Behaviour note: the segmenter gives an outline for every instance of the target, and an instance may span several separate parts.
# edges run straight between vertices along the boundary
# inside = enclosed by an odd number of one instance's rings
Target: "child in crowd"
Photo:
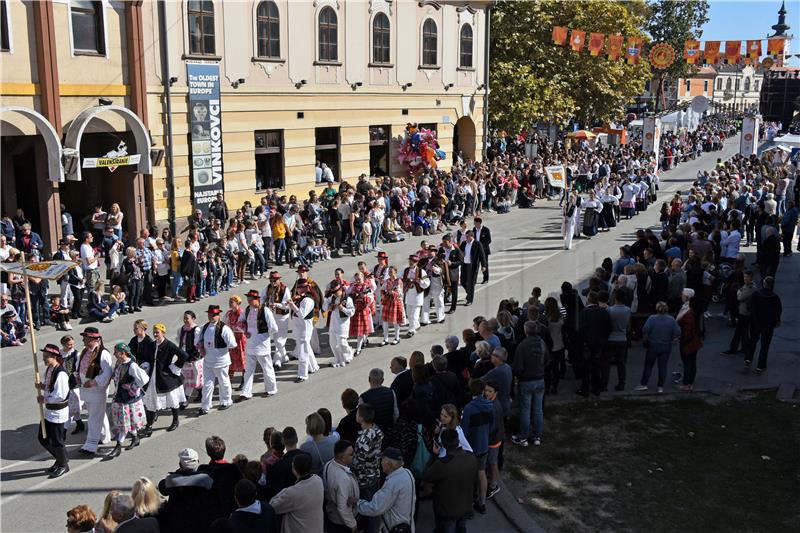
[[[126,298],[127,296],[120,285],[112,285],[111,292],[109,296],[109,305],[117,304],[118,306],[117,312],[120,314],[126,314]],[[72,329],[71,327],[68,329]]]
[[[2,325],[0,325],[1,347],[19,346],[26,342],[25,335],[25,326],[16,319],[16,314],[12,311],[8,310],[2,316]]]
[[[484,392],[484,397],[493,403],[495,417],[489,436],[489,450],[487,456],[487,473],[488,483],[487,498],[491,498],[500,491],[499,483],[500,479],[500,473],[498,461],[499,457],[499,452],[502,446],[505,436],[505,423],[503,413],[503,409],[498,398],[498,384],[492,381],[488,381],[485,385]]]
[[[220,263],[215,249],[211,248],[208,251],[208,256],[206,268],[208,273],[207,278],[206,288],[209,296],[216,296],[218,293],[218,289],[220,270]]]
[[[198,290],[198,297],[201,299],[207,297],[207,261],[205,252],[201,249],[197,254]]]
[[[72,327],[69,320],[70,308],[61,304],[61,295],[53,295],[49,298],[51,299],[50,308],[50,321],[54,323],[57,330],[65,331],[72,330]]]

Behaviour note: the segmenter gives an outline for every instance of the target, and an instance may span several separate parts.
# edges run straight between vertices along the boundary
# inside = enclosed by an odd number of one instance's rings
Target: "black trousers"
[[[617,368],[617,387],[624,387],[626,382],[627,341],[609,341],[606,345],[604,351],[609,363],[602,384],[602,388],[607,387],[609,378],[610,368],[611,364]]]
[[[683,385],[693,385],[696,377],[697,369],[697,351],[686,354],[681,353],[681,358],[683,366]]]
[[[792,252],[791,248],[791,244],[794,233],[794,227],[789,230],[782,230],[783,252],[785,254],[789,254]]]
[[[745,353],[749,353],[750,335],[750,316],[739,315],[733,336],[730,343],[729,350],[733,352],[738,351],[740,346]]]
[[[56,423],[45,420],[44,422],[47,436],[46,438],[42,435],[41,424],[39,426],[37,437],[40,443],[56,460],[60,466],[68,465],[68,460],[65,446],[67,430],[66,429],[66,423]]]
[[[557,390],[563,368],[565,364],[564,360],[565,356],[565,349],[551,351],[550,363],[545,368],[545,387],[547,391],[553,390]]]
[[[477,268],[477,265],[468,264],[461,267],[461,284],[464,288],[466,292],[466,303],[473,303],[475,285],[477,278],[477,272],[473,273],[473,267]]]
[[[451,278],[450,290],[450,311],[454,311],[456,308],[458,297],[458,290],[459,284],[456,277],[456,279]]]
[[[143,282],[142,299],[145,304],[151,306],[153,305],[153,298],[152,294],[153,284],[153,275],[152,270],[143,270]]]
[[[485,264],[485,269],[483,272],[483,276],[482,281],[483,283],[487,283],[489,279],[489,261],[490,255],[486,253]]]
[[[774,326],[768,326],[770,327],[751,328],[751,339],[749,349],[746,358],[747,360],[752,361],[754,357],[756,345],[760,342],[760,347],[759,356],[757,364],[757,368],[762,370],[766,369],[768,354],[774,331]]]
[[[599,393],[603,388],[603,374],[605,373],[607,381],[608,368],[609,364],[604,364],[603,351],[603,347],[587,345],[582,358],[580,358],[582,368],[581,373],[581,391],[587,394],[590,390],[595,393]],[[606,369],[604,373],[603,368]]]

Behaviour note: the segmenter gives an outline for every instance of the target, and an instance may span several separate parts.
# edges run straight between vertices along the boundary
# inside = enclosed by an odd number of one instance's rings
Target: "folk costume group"
[[[280,272],[270,272],[268,285],[261,291],[251,290],[246,293],[247,306],[242,310],[240,297],[234,296],[224,321],[219,305],[208,305],[206,322],[200,326],[193,311],[187,310],[173,340],[168,339],[167,326],[158,322],[151,327],[142,319],[135,321],[131,340],[107,350],[99,329],[89,326],[81,333],[83,348],[76,351],[72,337],[64,336],[61,348],[50,343],[41,350],[46,368],[43,381],[37,384],[44,413],[44,432],[40,429],[39,442],[56,460],[47,473],[56,478],[69,471],[65,442],[68,423],[75,420],[74,434],[87,432],[79,453],[96,457],[100,444],[116,443],[113,449],[101,455],[108,461],[120,456],[127,439],[127,451],[139,445],[141,438],[149,437],[160,412],[169,410],[173,418],[166,432],[179,428],[179,414],[192,399],[200,399],[199,417],[211,410],[214,388],[219,386],[219,411],[252,398],[256,367],[261,367],[265,398],[278,393],[276,371],[290,360],[286,345],[290,335],[294,341],[293,357],[297,360],[296,383],[302,383],[321,368],[315,356],[320,353],[320,325],[326,326],[332,355],[331,368],[345,367],[369,345],[369,337],[379,326],[384,336],[380,346],[399,344],[403,326],[409,339],[423,325],[445,322],[445,314],[455,312],[459,285],[466,291],[466,305],[472,304],[479,273],[488,282],[489,230],[476,218],[476,227],[467,231],[465,223],[453,234],[444,234],[440,246],[423,244],[419,251],[409,256],[407,265],[401,270],[390,264],[386,252],[377,253],[377,264],[371,269],[361,261],[354,276],[348,281],[342,269],[337,269],[333,280],[322,289],[309,275],[309,269],[302,265],[297,269],[298,278],[291,287],[283,282]],[[234,401],[230,373],[243,372],[238,396]],[[114,385],[110,424],[106,403],[112,381]],[[81,420],[81,409],[87,411],[86,424]]]

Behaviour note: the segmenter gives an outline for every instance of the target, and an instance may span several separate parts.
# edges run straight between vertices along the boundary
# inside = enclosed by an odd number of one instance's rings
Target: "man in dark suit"
[[[490,230],[487,228],[482,226],[482,218],[478,217],[474,217],[474,223],[475,225],[473,230],[475,239],[482,245],[485,258],[482,283],[484,284],[488,282],[489,277],[488,262],[489,256],[491,253],[490,247],[492,240]]]
[[[602,355],[612,329],[611,319],[607,310],[599,306],[598,294],[592,290],[587,296],[587,306],[580,311],[579,322],[579,335],[586,348],[578,357],[580,372],[582,383],[578,393],[585,397],[589,395],[589,390],[597,396],[602,392]]]
[[[407,361],[405,357],[401,356],[395,356],[390,363],[390,369],[395,376],[391,384],[391,388],[394,392],[398,407],[402,405],[411,395],[413,387],[413,382],[411,370],[407,366]]]
[[[472,305],[475,287],[479,270],[483,270],[486,276],[486,257],[483,248],[479,242],[475,240],[474,234],[471,230],[467,232],[467,239],[460,247],[463,257],[463,263],[461,269],[461,283],[466,292],[466,306]]]
[[[463,256],[458,244],[453,242],[452,234],[445,234],[442,239],[442,243],[439,251],[444,252],[449,271],[450,286],[449,287],[450,309],[446,312],[449,314],[454,312],[457,304],[458,297],[459,275],[461,266],[463,262]]]

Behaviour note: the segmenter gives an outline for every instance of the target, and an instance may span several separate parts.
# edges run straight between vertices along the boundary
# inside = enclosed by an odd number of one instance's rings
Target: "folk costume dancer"
[[[351,317],[357,312],[351,297],[347,295],[345,284],[334,281],[328,288],[328,295],[323,304],[323,310],[328,313],[327,317],[329,334],[329,342],[333,357],[332,368],[338,368],[343,367],[353,359],[353,352],[348,342]]]
[[[420,324],[420,315],[423,303],[424,296],[424,292],[430,285],[430,280],[424,270],[418,266],[419,257],[415,254],[409,255],[409,266],[405,268],[402,276],[405,292],[404,299],[406,316],[408,323],[408,337],[413,337]]]
[[[58,347],[52,344],[48,344],[41,350],[44,364],[46,368],[42,382],[36,384],[36,388],[42,391],[41,395],[37,396],[37,401],[44,405],[44,422],[46,437],[42,434],[40,423],[38,433],[38,439],[40,443],[55,460],[54,464],[46,470],[50,478],[57,478],[70,471],[66,445],[66,426],[69,420],[69,406],[68,397],[70,392],[69,383],[69,376],[61,363],[61,354]]]
[[[298,279],[292,288],[292,300],[297,296],[296,289],[300,281],[303,280],[307,282],[307,287],[306,292],[312,300],[314,304],[312,319],[312,329],[311,346],[315,354],[321,352],[321,347],[319,339],[319,333],[315,325],[320,315],[323,297],[322,291],[316,282],[308,276],[309,268],[304,265],[300,265],[297,269]]]
[[[289,360],[285,347],[289,332],[290,316],[290,310],[288,304],[291,299],[291,295],[289,289],[281,280],[281,274],[276,271],[272,271],[269,276],[270,282],[268,286],[264,289],[261,299],[268,307],[272,312],[277,325],[277,331],[272,337],[275,347],[275,352],[273,356],[273,367],[280,369],[282,365]]]
[[[113,373],[112,368],[113,362],[112,357],[103,344],[102,337],[97,328],[91,326],[84,329],[82,336],[85,347],[81,353],[78,366],[79,370],[79,384],[81,388],[80,394],[88,412],[86,440],[78,452],[90,456],[95,456],[101,439],[105,443],[110,442],[110,429],[106,409],[107,390]]]
[[[369,288],[371,298],[370,313],[370,321],[372,321],[372,331],[375,330],[374,320],[376,315],[377,307],[377,298],[378,284],[373,273],[369,269],[364,261],[359,261],[357,265],[358,270],[363,276],[364,282]],[[369,347],[369,337],[367,337],[364,344]]]
[[[426,325],[430,322],[431,301],[436,313],[436,319],[437,323],[443,323],[445,320],[445,306],[444,299],[446,287],[450,287],[450,275],[448,266],[444,259],[445,255],[444,251],[437,251],[436,246],[431,246],[430,248],[435,257],[429,261],[426,269],[430,280],[430,286],[424,300],[421,322]]]
[[[152,329],[154,341],[149,351],[140,362],[140,366],[148,373],[150,379],[148,384],[144,385],[145,391],[144,402],[147,418],[147,425],[142,433],[142,437],[149,437],[152,433],[152,426],[156,419],[158,411],[165,409],[170,409],[172,416],[171,425],[167,428],[168,432],[174,431],[179,425],[178,415],[180,406],[186,403],[186,397],[184,392],[181,368],[188,358],[188,354],[166,338],[166,326],[162,323],[156,323]]]
[[[203,375],[203,367],[202,356],[200,352],[197,348],[194,340],[199,328],[195,323],[196,317],[195,313],[188,309],[183,316],[183,326],[179,329],[177,337],[178,343],[178,347],[186,353],[188,357],[186,362],[181,368],[181,372],[183,380],[184,393],[186,397],[186,401],[179,409],[184,409],[188,406],[188,402],[196,391],[200,391],[200,396],[202,393]]]
[[[74,348],[75,342],[71,335],[66,335],[61,338],[61,344],[60,355],[63,362],[62,365],[67,372],[69,377],[69,384],[70,392],[68,397],[69,409],[69,419],[74,420],[76,424],[71,434],[77,434],[85,430],[85,426],[81,418],[82,403],[80,397],[80,387],[78,383],[78,351]]]
[[[277,333],[278,325],[272,312],[266,304],[262,304],[260,295],[257,290],[250,290],[247,294],[248,305],[244,311],[247,341],[245,366],[244,385],[240,394],[236,399],[236,403],[251,399],[255,372],[257,365],[261,367],[263,377],[265,397],[270,397],[278,392],[277,383],[271,355],[271,337]]]
[[[564,240],[564,247],[567,251],[571,249],[572,243],[578,223],[579,213],[579,208],[577,204],[577,193],[571,192],[567,201],[563,208],[562,225],[562,233]]]
[[[365,280],[361,271],[355,274],[355,281],[350,287],[350,294],[353,299],[355,308],[355,312],[350,320],[349,329],[350,337],[354,337],[357,343],[354,355],[358,357],[361,353],[364,342],[370,334],[374,331],[373,327],[372,314],[374,300],[374,296],[369,282]]]
[[[121,455],[123,443],[129,434],[132,442],[125,449],[131,450],[140,444],[139,431],[145,426],[146,416],[145,408],[143,403],[144,393],[143,387],[148,384],[150,378],[145,370],[141,368],[133,357],[129,346],[122,341],[114,346],[114,354],[116,361],[113,377],[116,387],[111,408],[111,414],[116,434],[116,445],[105,457],[109,460]]]
[[[375,284],[375,302],[376,306],[375,319],[375,324],[376,326],[382,323],[381,319],[383,302],[382,301],[382,287],[388,276],[389,262],[387,252],[381,251],[377,253],[378,262],[372,269],[373,280]]]
[[[307,279],[299,279],[295,285],[295,296],[288,304],[291,311],[291,321],[292,333],[296,343],[295,354],[298,360],[298,368],[295,383],[306,382],[309,373],[313,373],[319,370],[315,355],[311,343],[314,327],[313,323],[314,301],[309,292],[309,284]]]
[[[230,363],[229,350],[236,347],[237,343],[232,330],[220,321],[221,310],[218,305],[209,305],[207,311],[208,321],[202,328],[198,329],[194,342],[203,356],[203,370],[204,378],[202,394],[202,403],[198,414],[202,416],[208,413],[211,407],[215,381],[219,383],[219,410],[226,410],[231,406],[232,402],[231,396],[232,392],[228,370]]]
[[[403,297],[403,288],[401,280],[399,279],[397,270],[393,265],[388,268],[388,276],[382,285],[381,294],[382,304],[381,315],[383,334],[383,341],[381,346],[389,345],[389,330],[390,326],[394,326],[395,332],[394,339],[390,344],[397,345],[400,340],[400,330],[406,319]]]

